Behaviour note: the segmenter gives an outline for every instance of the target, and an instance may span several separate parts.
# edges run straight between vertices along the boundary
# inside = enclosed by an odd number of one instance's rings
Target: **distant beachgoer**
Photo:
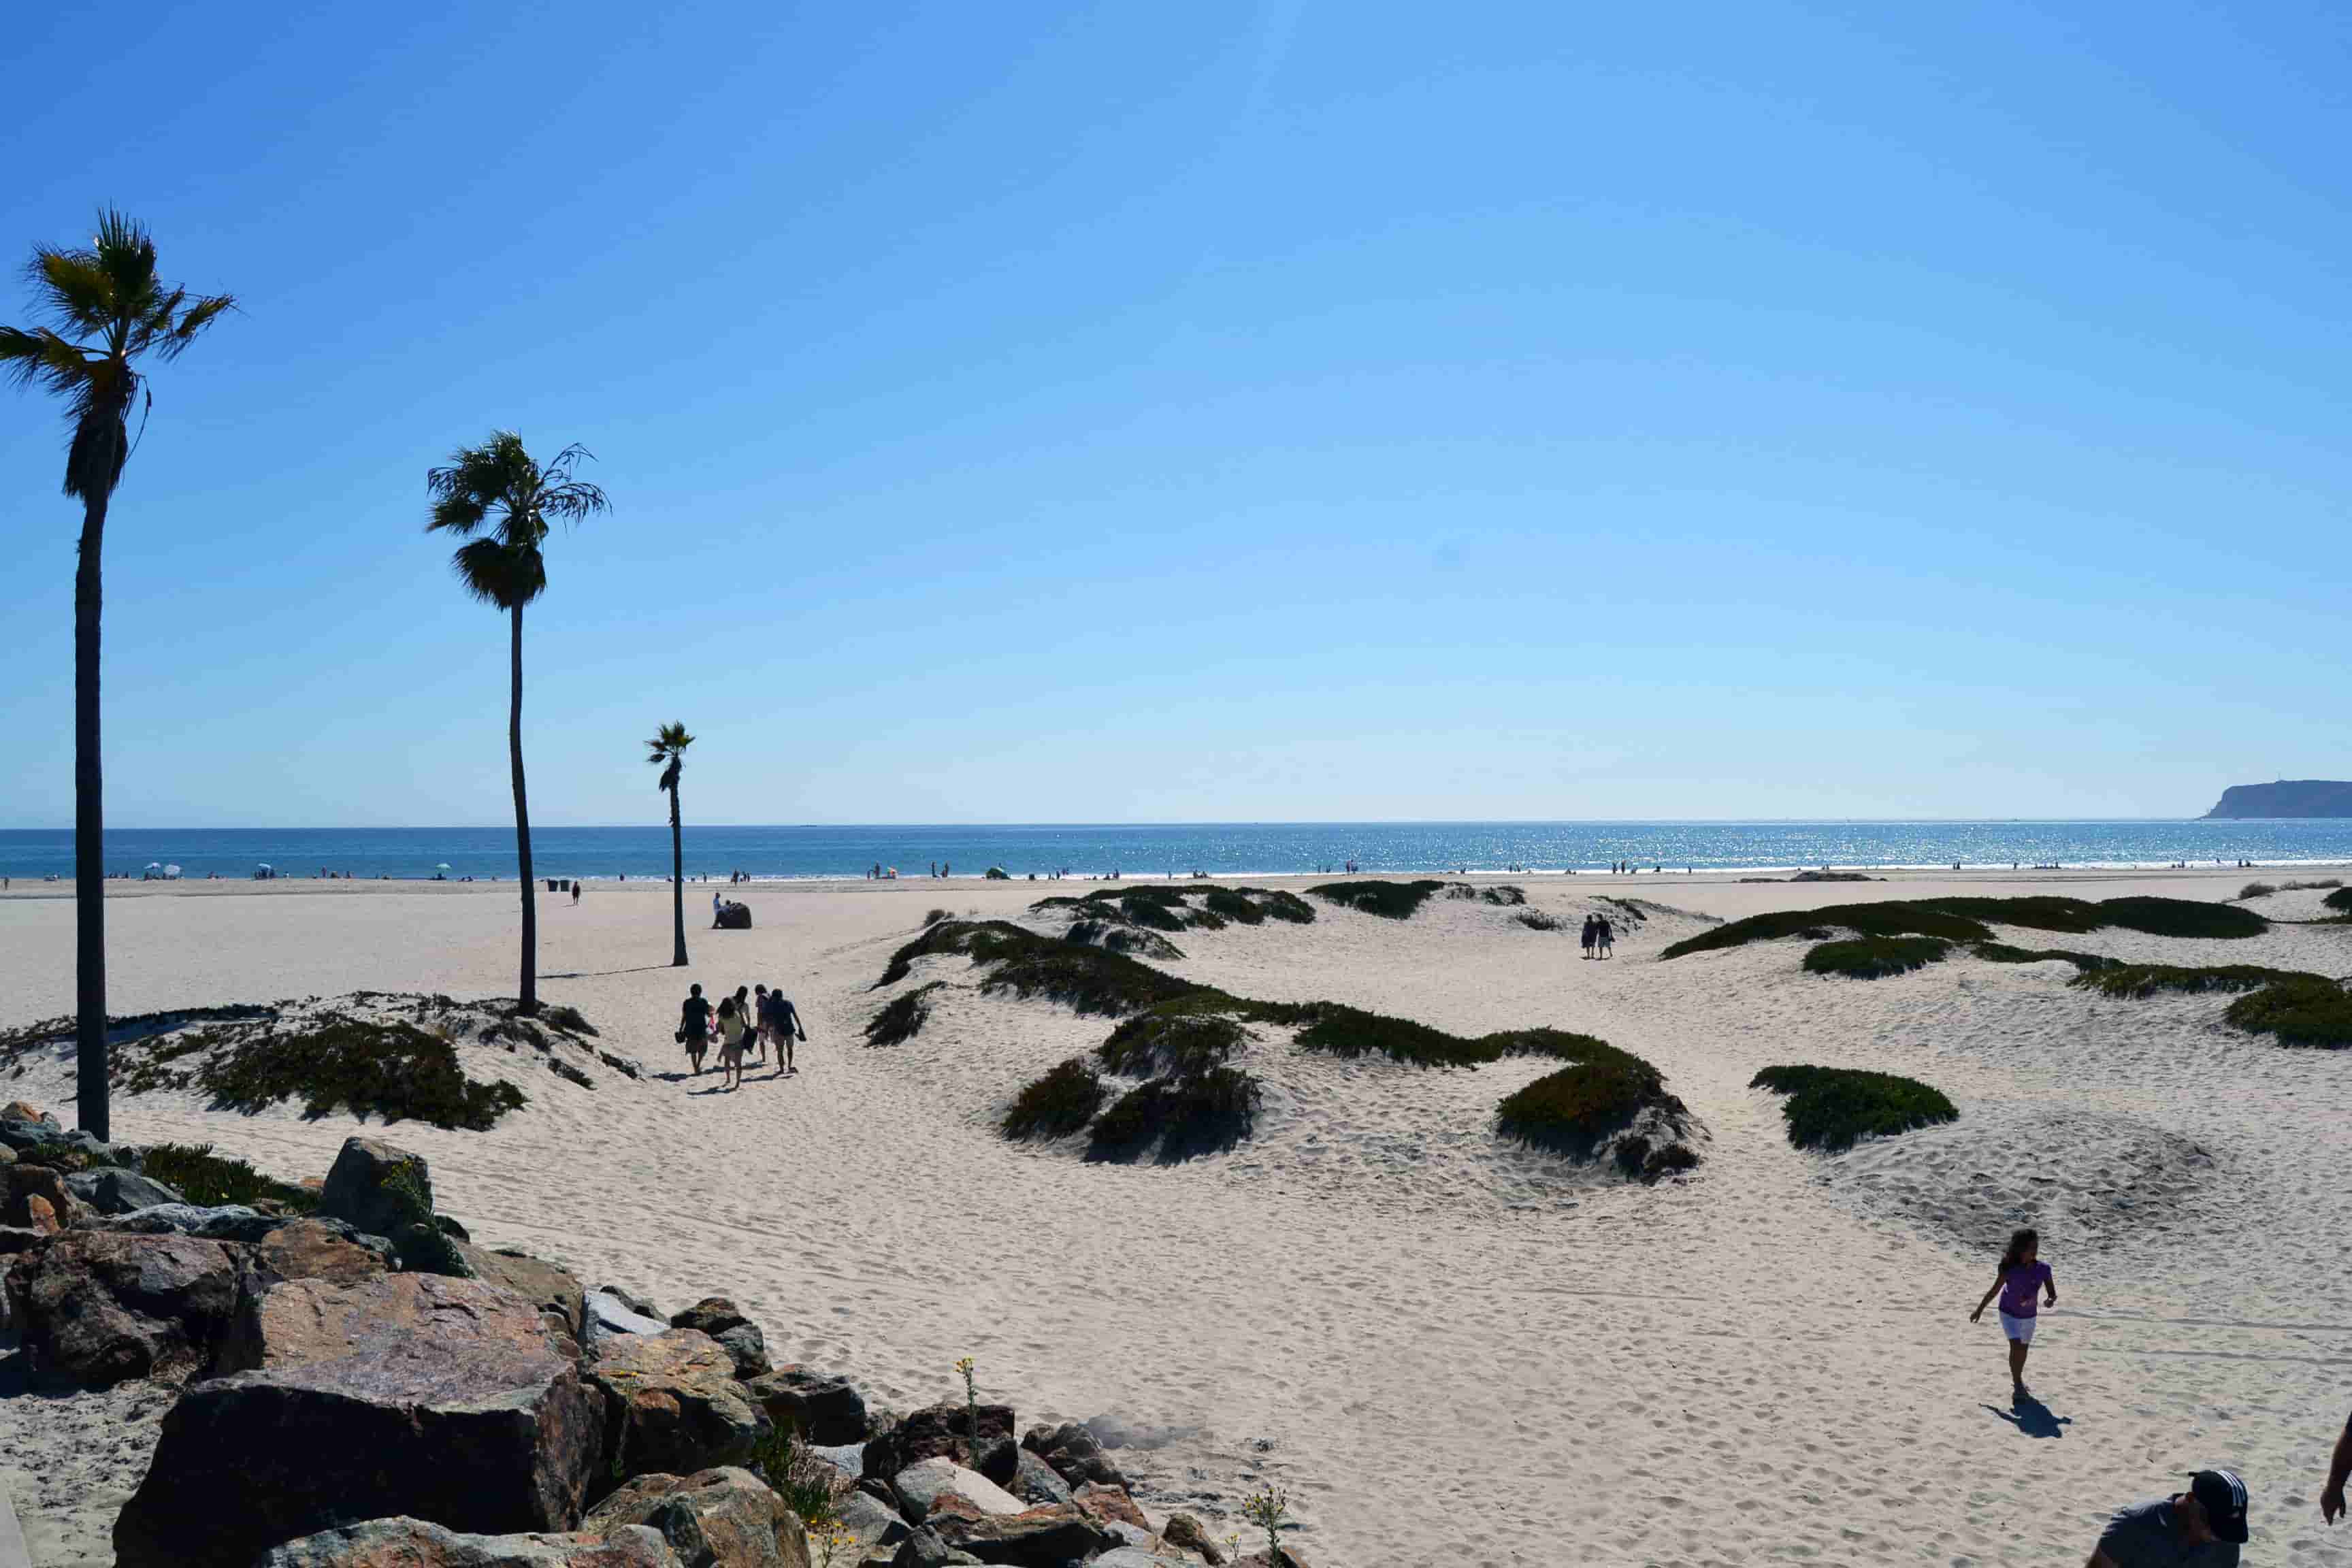
[[[951,873],[951,868],[947,862],[941,862],[940,875],[943,879],[949,877]]]
[[[2193,1473],[2188,1491],[2122,1509],[2112,1516],[2088,1561],[2087,1568],[2167,1568],[2175,1564],[2211,1565],[2215,1568],[2235,1568],[2240,1561],[2239,1546],[2248,1541],[2248,1494],[2242,1479],[2231,1469],[2208,1469]]]
[[[721,911],[723,908],[723,897],[714,889],[712,902],[714,920],[714,927],[716,927]]]
[[[1588,914],[1584,921],[1580,936],[1581,958],[1588,960],[1593,958],[1598,937],[1598,921],[1596,916]]]
[[[572,895],[572,904],[576,907],[580,903],[583,883],[576,878],[572,880],[571,889]]]
[[[1599,958],[1606,959],[1613,956],[1613,927],[1606,915],[1597,915],[1595,933],[1597,950]]]
[[[677,1038],[685,1047],[696,1077],[703,1070],[703,1059],[708,1050],[709,1028],[712,1013],[711,1005],[704,996],[700,984],[693,984],[683,1005]]]
[[[718,1009],[723,1086],[731,1089],[740,1086],[746,1029],[746,1022],[733,997],[722,998]]]
[[[2048,1304],[2055,1305],[2057,1299],[2052,1268],[2038,1258],[2038,1231],[2028,1226],[2015,1231],[2000,1261],[1996,1279],[1970,1315],[1970,1321],[1979,1321],[1985,1306],[2000,1295],[1999,1320],[2009,1342],[2009,1362],[2015,1398],[2021,1400],[2030,1396],[2021,1373],[2035,1333],[2038,1311],[2037,1297],[2046,1292]]]

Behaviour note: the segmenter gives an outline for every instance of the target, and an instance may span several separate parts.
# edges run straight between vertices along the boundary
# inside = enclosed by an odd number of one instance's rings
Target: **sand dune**
[[[884,962],[933,905],[1002,919],[1070,884],[753,887],[754,931],[690,933],[696,964],[669,970],[666,890],[607,889],[541,910],[543,988],[665,1075],[685,1067],[668,1032],[684,984],[781,983],[814,1035],[801,1076],[718,1095],[714,1082],[598,1075],[590,1091],[522,1063],[530,1103],[483,1135],[402,1125],[391,1135],[431,1156],[442,1203],[489,1243],[526,1246],[673,1303],[724,1289],[764,1321],[777,1354],[839,1367],[898,1406],[943,1396],[961,1354],[1027,1419],[1115,1415],[1160,1445],[1122,1458],[1155,1506],[1225,1510],[1260,1476],[1290,1487],[1318,1564],[2079,1562],[2104,1511],[2201,1462],[2234,1463],[2254,1488],[2255,1561],[2352,1564],[2352,1532],[2321,1529],[2315,1497],[2352,1386],[2352,1310],[2342,1264],[2352,1205],[2352,1054],[2288,1050],[2221,1025],[2221,995],[2110,1000],[2071,987],[2072,966],[1951,961],[1874,983],[1807,976],[1796,941],[1656,962],[1657,951],[1718,917],[1944,890],[2229,897],[2249,873],[2006,876],[1816,886],[1678,878],[1523,883],[1565,930],[1535,932],[1490,904],[1434,899],[1406,922],[1326,908],[1316,923],[1181,932],[1175,973],[1267,1000],[1331,999],[1467,1034],[1538,1025],[1592,1033],[1652,1060],[1711,1134],[1696,1173],[1646,1188],[1495,1141],[1494,1103],[1543,1068],[1524,1060],[1454,1072],[1307,1056],[1269,1028],[1246,1048],[1268,1094],[1258,1134],[1233,1152],[1171,1167],[1088,1164],[1068,1150],[1005,1143],[994,1122],[1022,1081],[1100,1042],[1109,1022],[974,989],[966,960],[926,960],[909,983],[945,980],[924,1031],[887,1049],[862,1043]],[[373,989],[511,994],[513,889],[285,884],[138,889],[111,910],[118,1011]],[[1920,1077],[1959,1104],[1959,1121],[1825,1159],[1788,1147],[1776,1098],[1747,1087],[1759,1066],[1795,1060]],[[2038,1438],[2011,1421],[1997,1330],[1966,1322],[2005,1229],[2022,1214],[2043,1225],[2063,1298],[2035,1352],[2033,1381],[2059,1424]],[[322,1173],[350,1119],[226,1115],[169,1093],[121,1102],[118,1136],[212,1140],[287,1176]],[[2128,957],[2352,973],[2352,927],[2284,926],[2244,942],[2002,931],[2004,940]],[[70,901],[0,897],[0,1026],[71,1006]],[[1601,894],[1662,904],[1602,963],[1578,959],[1574,927]],[[66,1072],[36,1063],[1,1089],[71,1110]],[[5,1454],[22,1456],[37,1409],[0,1401]],[[26,1526],[54,1549],[87,1520],[69,1511]],[[2279,893],[2254,908],[2309,919],[2317,893]]]

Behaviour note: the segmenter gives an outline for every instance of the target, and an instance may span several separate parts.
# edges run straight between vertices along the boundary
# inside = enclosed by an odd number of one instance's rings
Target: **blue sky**
[[[244,306],[154,384],[154,409],[106,535],[109,821],[117,826],[492,824],[508,818],[504,624],[458,593],[423,524],[426,467],[501,426],[544,451],[583,441],[615,510],[551,544],[551,592],[528,616],[527,740],[536,822],[658,820],[642,737],[682,719],[698,820],[773,822],[2195,815],[2229,782],[2352,774],[2341,671],[2352,400],[2346,13],[2318,5],[1410,6],[1309,0],[982,6],[957,4],[292,7],[117,6],[104,26],[55,6],[14,20],[0,247],[77,241],[109,200],[151,225],[168,276]],[[8,584],[0,826],[71,821],[71,546],[58,416],[35,395],[0,392],[0,580]]]

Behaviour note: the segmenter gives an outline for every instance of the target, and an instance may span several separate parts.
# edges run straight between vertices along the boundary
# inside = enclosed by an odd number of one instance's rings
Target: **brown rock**
[[[528,1355],[557,1352],[535,1307],[483,1282],[432,1275],[376,1273],[351,1280],[302,1278],[248,1290],[239,1307],[235,1331],[223,1351],[219,1370],[224,1373],[310,1365],[389,1349],[396,1350],[423,1336],[445,1347],[486,1348]]]
[[[230,1247],[172,1235],[148,1236],[76,1231],[65,1233],[12,1264],[7,1279],[12,1321],[22,1334],[30,1373],[44,1383],[105,1388],[132,1376],[175,1380],[209,1368],[232,1323],[240,1289],[240,1266]]]
[[[586,1528],[592,1531],[626,1525],[645,1525],[658,1533],[688,1568],[809,1568],[810,1560],[804,1524],[763,1481],[742,1468],[714,1468],[689,1477],[664,1474],[639,1475],[603,1501],[589,1514]]]
[[[1085,1426],[1066,1422],[1057,1427],[1034,1426],[1023,1437],[1021,1446],[1038,1455],[1072,1485],[1088,1481],[1103,1485],[1125,1486],[1128,1480],[1106,1455],[1098,1440]]]
[[[1262,1549],[1234,1560],[1232,1568],[1312,1568],[1308,1562],[1286,1544],[1280,1547],[1278,1561],[1270,1559],[1266,1551]]]
[[[1222,1548],[1210,1539],[1202,1524],[1191,1515],[1180,1512],[1171,1516],[1160,1534],[1168,1543],[1199,1555],[1211,1568],[1222,1568],[1224,1560]]]
[[[322,1186],[319,1213],[346,1221],[363,1233],[397,1238],[401,1229],[416,1222],[431,1222],[433,1200],[429,1169],[423,1157],[378,1140],[356,1137],[346,1139]]]
[[[818,1446],[835,1446],[862,1442],[866,1436],[867,1410],[863,1398],[846,1379],[792,1363],[748,1381],[746,1385],[777,1426],[799,1431],[805,1442]]]
[[[389,1275],[349,1285],[310,1279],[274,1286],[258,1300],[249,1346],[265,1365],[193,1385],[166,1416],[149,1473],[115,1522],[118,1568],[245,1568],[269,1547],[351,1520],[407,1517],[482,1534],[565,1531],[577,1524],[591,1478],[603,1474],[603,1414],[598,1395],[547,1342],[535,1308],[486,1286],[432,1276]]]
[[[1010,1405],[982,1404],[978,1408],[980,1429],[976,1459],[966,1436],[968,1415],[964,1405],[944,1403],[916,1411],[864,1447],[863,1471],[869,1476],[891,1477],[925,1458],[944,1456],[974,1469],[1000,1486],[1010,1486],[1017,1471],[1017,1454],[1012,1439],[1014,1414]]]
[[[1118,1538],[1072,1504],[1051,1504],[1008,1515],[986,1513],[962,1496],[950,1492],[937,1500],[922,1524],[947,1545],[971,1553],[988,1563],[1020,1564],[1029,1568],[1055,1568],[1119,1542]]]
[[[608,1447],[615,1478],[651,1473],[687,1475],[746,1462],[770,1424],[733,1375],[733,1363],[727,1352],[707,1335],[692,1329],[674,1329],[661,1334],[614,1336],[587,1368],[587,1375],[604,1398]]]
[[[61,1232],[62,1227],[56,1210],[47,1200],[38,1195],[28,1195],[25,1200],[24,1227],[45,1236],[53,1236]]]
[[[478,1279],[506,1289],[562,1318],[570,1335],[578,1341],[584,1328],[583,1285],[573,1275],[554,1264],[517,1253],[492,1250],[462,1242],[457,1247]]]
[[[257,1568],[682,1568],[677,1556],[656,1532],[640,1527],[621,1527],[608,1536],[585,1533],[482,1535],[459,1533],[423,1521],[403,1517],[344,1526],[278,1546],[262,1557]]]
[[[354,1283],[386,1272],[385,1261],[378,1254],[348,1240],[333,1224],[305,1216],[269,1232],[254,1249],[253,1261],[258,1270],[279,1280],[318,1279],[336,1283]]]
[[[669,1317],[671,1327],[695,1329],[714,1338],[730,1329],[751,1322],[730,1299],[718,1296],[705,1298],[689,1307]]]
[[[1110,1487],[1087,1481],[1075,1488],[1072,1500],[1076,1506],[1101,1523],[1121,1522],[1150,1531],[1149,1521],[1123,1487]]]
[[[52,1166],[18,1163],[5,1168],[7,1200],[0,1208],[0,1223],[21,1226],[32,1224],[30,1200],[39,1198],[48,1206],[51,1219],[58,1226],[72,1226],[81,1206],[66,1184],[64,1172]]]
[[[45,1112],[23,1100],[16,1100],[0,1109],[0,1120],[18,1121],[31,1122],[39,1122],[46,1120]]]

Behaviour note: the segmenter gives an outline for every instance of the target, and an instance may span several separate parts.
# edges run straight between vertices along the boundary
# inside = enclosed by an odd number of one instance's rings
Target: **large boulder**
[[[110,1168],[78,1173],[66,1177],[66,1185],[75,1197],[102,1215],[119,1215],[152,1205],[183,1202],[181,1194],[169,1186],[131,1171]]]
[[[1087,1481],[1075,1487],[1072,1500],[1078,1508],[1103,1525],[1124,1524],[1149,1532],[1149,1521],[1124,1487],[1108,1487]]]
[[[1024,1448],[1018,1453],[1016,1473],[1009,1490],[1029,1505],[1072,1501],[1073,1494],[1071,1485],[1033,1451]]]
[[[559,1266],[518,1252],[483,1248],[468,1242],[457,1246],[476,1279],[509,1291],[560,1317],[575,1341],[585,1332],[585,1291],[577,1278]]]
[[[1094,1434],[1082,1425],[1066,1422],[1057,1426],[1034,1426],[1023,1436],[1022,1447],[1036,1454],[1073,1486],[1085,1482],[1123,1487],[1128,1484],[1126,1476],[1109,1460]]]
[[[603,1396],[614,1478],[649,1473],[693,1475],[707,1469],[746,1464],[770,1424],[735,1378],[728,1352],[707,1335],[691,1329],[670,1329],[657,1334],[620,1336],[607,1341],[587,1367],[587,1376]]]
[[[22,1336],[29,1373],[41,1383],[101,1388],[136,1376],[169,1380],[201,1373],[211,1365],[230,1328],[240,1293],[240,1262],[226,1245],[177,1237],[71,1232],[22,1255],[11,1265],[6,1281],[11,1323]]]
[[[5,1182],[5,1202],[0,1205],[0,1223],[26,1226],[33,1224],[32,1200],[39,1199],[61,1226],[73,1227],[86,1213],[86,1206],[68,1185],[68,1173],[47,1166],[19,1163],[0,1172]]]
[[[920,1460],[896,1474],[890,1486],[908,1521],[920,1525],[942,1499],[950,1494],[961,1496],[982,1513],[1009,1515],[1019,1513],[1032,1506],[982,1476],[942,1456]]]
[[[1223,1549],[1209,1537],[1206,1531],[1197,1519],[1189,1514],[1179,1512],[1170,1516],[1162,1530],[1163,1539],[1170,1544],[1198,1554],[1212,1568],[1222,1568],[1224,1560]]]
[[[687,1477],[667,1474],[639,1475],[599,1503],[587,1518],[586,1528],[593,1531],[630,1525],[646,1526],[663,1538],[687,1568],[809,1568],[810,1559],[804,1525],[782,1499],[758,1478],[740,1468],[721,1467]]]
[[[395,1354],[424,1342],[444,1351],[478,1350],[527,1357],[558,1351],[536,1306],[483,1282],[428,1275],[376,1273],[352,1279],[309,1278],[274,1283],[247,1293],[219,1362],[223,1373],[290,1368],[381,1353]]]
[[[333,1529],[276,1547],[261,1557],[256,1568],[682,1568],[679,1560],[656,1532],[640,1526],[621,1526],[606,1535],[585,1533],[479,1535],[457,1532],[424,1521],[404,1517],[376,1520]]]
[[[482,1534],[566,1531],[577,1524],[592,1477],[604,1474],[602,1403],[572,1362],[548,1342],[535,1308],[477,1282],[392,1274],[349,1285],[313,1279],[273,1286],[249,1308],[239,1351],[256,1368],[194,1385],[165,1417],[151,1469],[114,1525],[118,1568],[245,1568],[270,1546],[352,1520],[406,1516]]]
[[[200,1205],[184,1204],[165,1204],[91,1221],[89,1228],[132,1234],[177,1234],[207,1240],[253,1243],[287,1223],[284,1217],[267,1215],[242,1205]]]
[[[970,1552],[985,1563],[1018,1564],[1025,1568],[1058,1568],[1121,1542],[1074,1505],[1045,1505],[1009,1515],[988,1513],[958,1494],[950,1493],[940,1498],[923,1524],[946,1545]]]
[[[600,1353],[614,1338],[636,1335],[657,1335],[666,1331],[668,1326],[660,1318],[639,1310],[637,1305],[608,1287],[584,1293],[582,1344],[592,1354]]]
[[[342,1222],[307,1217],[280,1224],[255,1245],[250,1255],[257,1280],[269,1282],[316,1279],[351,1285],[386,1273],[391,1266],[390,1246],[380,1237],[362,1237]]]
[[[435,1218],[429,1167],[423,1157],[376,1139],[347,1138],[329,1173],[320,1196],[318,1210],[320,1216],[345,1221],[360,1232],[389,1237],[404,1269],[464,1278],[470,1272],[455,1241]]]
[[[728,1329],[746,1324],[751,1321],[730,1298],[710,1296],[670,1316],[668,1321],[671,1327],[695,1329],[714,1338]]]
[[[866,1445],[865,1471],[871,1476],[891,1477],[922,1459],[943,1456],[966,1464],[1002,1487],[1011,1482],[1018,1467],[1013,1438],[1014,1412],[1008,1405],[982,1405],[978,1407],[979,1426],[976,1463],[966,1433],[969,1416],[963,1404],[941,1404],[918,1410]]]
[[[864,1492],[853,1489],[843,1496],[836,1505],[836,1521],[840,1530],[851,1539],[849,1544],[837,1555],[845,1564],[861,1563],[879,1553],[888,1553],[908,1536],[911,1528],[897,1510]]]
[[[750,1379],[747,1385],[778,1427],[797,1430],[806,1443],[818,1447],[863,1443],[866,1437],[867,1411],[863,1398],[846,1379],[793,1363]]]

